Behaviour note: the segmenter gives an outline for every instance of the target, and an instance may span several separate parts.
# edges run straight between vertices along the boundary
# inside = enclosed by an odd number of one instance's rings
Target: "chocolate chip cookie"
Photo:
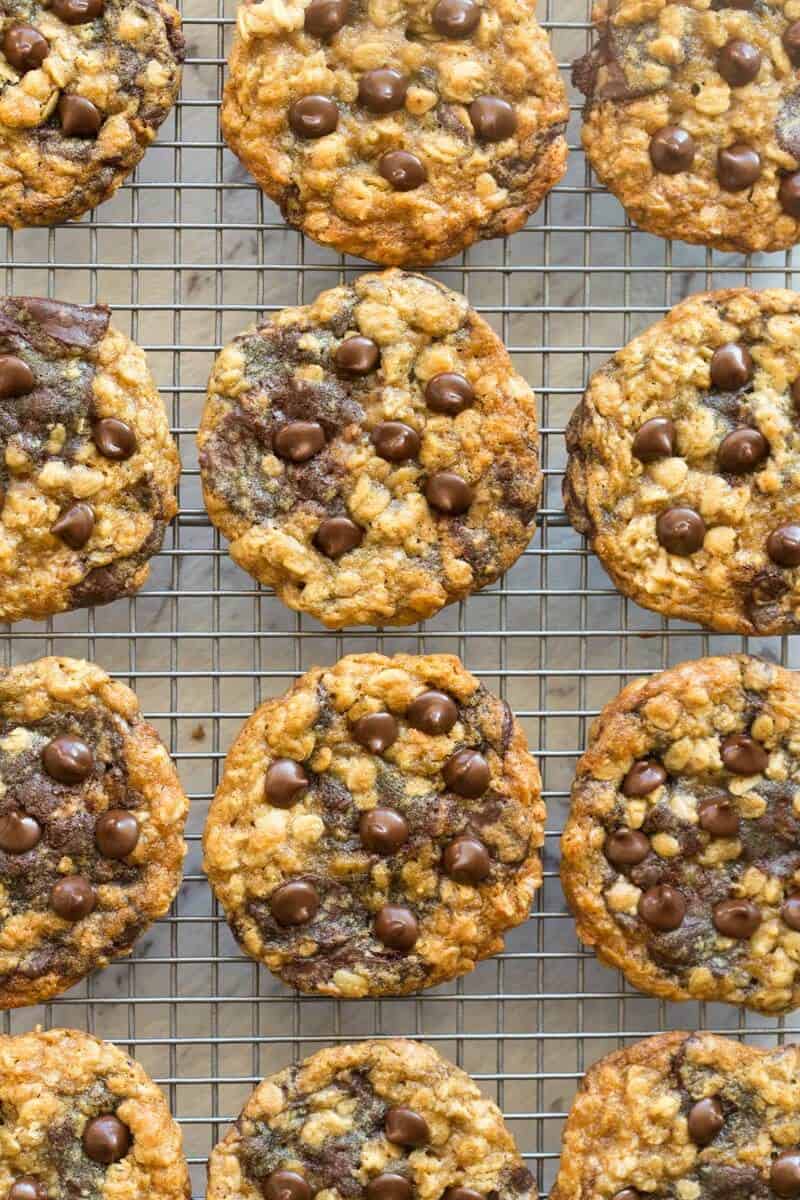
[[[11,0],[3,5],[0,42],[0,224],[13,227],[47,225],[77,217],[110,196],[137,165],[175,101],[180,84],[184,47],[178,11],[162,0]]]
[[[562,881],[581,939],[643,991],[671,999],[725,1000],[768,1013],[800,1007],[800,675],[745,654],[692,661],[629,685],[604,709],[592,728],[588,750],[578,764],[569,819],[562,840]]]
[[[641,1041],[601,1059],[590,1069],[573,1104],[564,1133],[560,1172],[549,1200],[743,1200],[789,1200],[800,1196],[800,1047],[788,1044],[768,1051],[708,1033],[669,1032]]]
[[[226,140],[265,191],[280,204],[285,219],[322,244],[386,265],[427,264],[452,256],[479,239],[514,233],[565,171],[567,150],[563,134],[568,115],[567,98],[546,38],[535,19],[535,0],[372,0],[246,0],[240,5],[222,111],[222,129]]]
[[[617,353],[590,379],[588,389],[567,430],[569,460],[563,497],[574,528],[585,534],[617,587],[640,604],[665,615],[695,621],[718,631],[748,634],[782,634],[800,629],[800,295],[784,290],[732,289],[692,296]]]
[[[248,720],[227,757],[224,775],[211,807],[204,836],[205,870],[243,949],[299,990],[345,997],[408,993],[461,975],[503,947],[503,931],[524,921],[542,874],[537,849],[542,845],[544,813],[537,766],[508,706],[486,690],[455,656],[358,654],[342,658],[333,668],[313,668],[283,697],[265,702]]]
[[[37,1003],[62,992],[111,959],[129,953],[137,937],[168,908],[178,888],[185,849],[182,834],[188,803],[170,759],[155,730],[143,721],[134,692],[89,663],[66,658],[44,658],[0,673],[0,1008]]]
[[[470,1077],[424,1044],[397,1039],[342,1045],[321,1051],[265,1080],[254,1090],[233,1129],[213,1150],[209,1164],[208,1200],[241,1200],[262,1195],[267,1200],[310,1200],[319,1193],[336,1198],[364,1196],[369,1200],[412,1200],[413,1196],[442,1197],[448,1200],[530,1200],[533,1182],[496,1105],[484,1098]]]
[[[418,621],[493,581],[519,557],[531,538],[541,485],[534,394],[514,369],[502,342],[461,296],[421,276],[389,270],[322,293],[312,305],[285,310],[236,338],[216,358],[198,438],[205,500],[211,519],[229,540],[231,557],[260,581],[272,585],[285,603],[335,628],[362,623],[400,625]]]
[[[167,524],[177,511],[175,491],[180,465],[162,404],[141,349],[109,324],[110,312],[105,306],[83,306],[43,299],[13,297],[0,300],[0,621],[35,618],[92,604],[103,604],[136,591],[149,576],[149,559],[160,550]]]
[[[639,227],[659,235],[741,252],[779,250],[800,242],[800,23],[794,0],[686,0],[648,5],[638,0],[597,0],[594,11],[596,42],[590,53],[573,65],[573,81],[586,96],[583,144],[597,176],[616,195]]]
[[[139,1065],[114,1046],[77,1030],[56,1029],[0,1038],[0,1104],[3,1114],[3,1147],[0,1156],[0,1193],[8,1200],[66,1200],[67,1196],[90,1200],[110,1200],[123,1196],[131,1200],[188,1200],[191,1194],[180,1130],[171,1117],[164,1096]]]

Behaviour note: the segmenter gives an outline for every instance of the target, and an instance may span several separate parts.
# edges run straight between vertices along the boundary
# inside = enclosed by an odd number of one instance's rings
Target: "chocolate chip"
[[[686,900],[680,891],[666,883],[650,888],[639,897],[638,910],[639,917],[650,927],[661,932],[668,932],[679,928],[683,921],[687,910]]]
[[[103,13],[105,6],[105,0],[52,0],[50,7],[51,11],[64,23],[70,25],[82,24],[94,20]]]
[[[712,1142],[724,1125],[724,1116],[721,1104],[716,1098],[704,1098],[695,1103],[689,1111],[687,1119],[687,1127],[690,1138],[696,1145],[704,1146]]]
[[[692,164],[696,149],[693,137],[685,130],[677,126],[664,126],[651,137],[649,150],[651,162],[657,171],[668,174],[677,174],[688,170]]]
[[[286,1169],[278,1169],[271,1172],[263,1181],[261,1185],[262,1193],[266,1200],[311,1200],[314,1194],[311,1187],[303,1176],[297,1172]]]
[[[31,1177],[21,1177],[12,1185],[7,1194],[6,1200],[47,1200],[47,1189],[43,1184]]]
[[[769,756],[763,745],[746,733],[737,733],[726,736],[721,743],[720,753],[723,764],[731,772],[745,776],[755,775],[762,772],[767,768],[769,761]]]
[[[621,789],[624,795],[628,797],[638,797],[648,795],[658,787],[662,786],[668,779],[668,774],[661,764],[655,759],[647,759],[634,763],[623,779]]]
[[[484,1194],[474,1189],[458,1186],[447,1188],[444,1194],[443,1200],[486,1200]]]
[[[419,1147],[430,1143],[430,1131],[426,1120],[417,1112],[407,1107],[401,1106],[392,1106],[386,1111],[384,1127],[387,1140],[394,1144],[412,1147]]]
[[[781,915],[785,923],[792,929],[796,931],[800,931],[800,892],[788,897],[784,902],[781,909]]]
[[[490,782],[490,770],[487,761],[478,751],[466,748],[458,751],[447,760],[442,769],[443,778],[448,788],[458,795],[468,798],[477,798],[487,790]]]
[[[273,916],[279,925],[286,927],[306,924],[313,919],[319,909],[320,897],[314,885],[306,880],[296,879],[279,886],[270,896],[269,905]]]
[[[751,82],[757,75],[761,66],[762,56],[760,51],[752,44],[740,39],[731,39],[720,51],[717,58],[717,68],[722,77],[733,87],[743,86]]]
[[[770,1173],[770,1185],[772,1189],[780,1198],[792,1198],[800,1196],[800,1150],[793,1149],[782,1152],[772,1163]]]
[[[377,712],[360,717],[352,726],[352,732],[356,741],[374,754],[381,754],[396,741],[399,730],[397,720],[389,712]]]
[[[108,459],[123,461],[131,457],[137,449],[137,438],[132,428],[123,421],[113,417],[99,420],[93,427],[93,439],[99,453]]]
[[[798,416],[800,416],[800,376],[791,384],[791,392],[795,407]]]
[[[641,1200],[639,1192],[632,1188],[627,1188],[615,1194],[612,1198],[612,1200]]]
[[[713,385],[723,391],[735,391],[745,386],[753,378],[754,366],[752,358],[746,347],[738,343],[726,343],[717,348],[713,353],[710,364],[710,377]]]
[[[324,430],[318,422],[308,421],[295,421],[285,425],[276,432],[273,441],[274,451],[280,458],[293,462],[305,462],[321,451],[326,443]]]
[[[305,12],[304,25],[305,31],[311,35],[324,40],[331,38],[346,24],[349,16],[349,5],[348,0],[312,0]]]
[[[779,202],[786,213],[796,219],[800,219],[800,172],[795,172],[782,177],[778,191]]]
[[[52,888],[50,894],[50,906],[58,916],[70,922],[76,922],[82,920],[94,911],[97,901],[96,893],[89,880],[79,874],[60,879]]]
[[[373,371],[378,365],[380,358],[380,351],[378,345],[370,338],[358,335],[349,338],[341,342],[334,355],[334,361],[337,368],[349,374],[358,375],[366,375]]]
[[[395,462],[403,461],[416,457],[420,448],[420,438],[417,432],[409,426],[399,421],[385,421],[378,425],[371,434],[371,439],[379,456],[388,461]]]
[[[800,565],[800,525],[794,524],[787,524],[771,532],[767,540],[767,552],[770,559],[778,565],[786,567],[795,567]]]
[[[442,691],[431,689],[419,694],[410,704],[405,714],[408,724],[419,731],[433,736],[444,735],[450,732],[458,718],[458,707],[451,697]]]
[[[674,423],[670,419],[657,417],[649,420],[640,427],[633,440],[632,449],[633,456],[646,464],[673,455],[675,451],[676,437],[676,431]]]
[[[29,393],[35,386],[35,380],[31,368],[21,359],[13,355],[0,355],[0,399],[15,398]]]
[[[723,190],[737,192],[748,188],[759,178],[761,171],[761,159],[759,154],[751,147],[743,143],[737,143],[718,152],[716,172],[718,181]]]
[[[358,89],[358,101],[371,112],[378,114],[386,114],[404,107],[409,80],[396,69],[384,67],[368,71],[360,79]]]
[[[386,855],[392,854],[407,841],[409,833],[408,825],[403,815],[392,809],[379,807],[362,814],[359,823],[359,832],[362,843],[371,852]]]
[[[289,808],[299,801],[309,785],[309,778],[301,764],[294,760],[283,758],[274,761],[267,770],[265,778],[265,797],[274,806],[285,809]]]
[[[378,170],[381,176],[397,191],[404,192],[414,190],[427,181],[427,169],[421,160],[415,155],[404,150],[396,150],[385,153],[380,159],[378,165]]]
[[[419,925],[414,915],[407,907],[391,904],[387,904],[380,909],[375,918],[374,925],[374,933],[378,940],[390,949],[406,952],[412,949],[419,936]]]
[[[51,532],[62,540],[66,545],[75,550],[81,549],[90,539],[95,523],[95,514],[91,505],[84,502],[78,502],[62,513],[51,528]]]
[[[368,1182],[366,1189],[367,1200],[411,1200],[413,1193],[412,1186],[404,1176],[396,1173],[384,1173]]]
[[[712,915],[714,926],[723,936],[739,940],[748,939],[758,929],[762,919],[760,910],[752,901],[745,899],[728,899],[715,905]]]
[[[659,543],[670,553],[686,557],[700,549],[703,545],[707,527],[701,516],[692,509],[685,507],[677,507],[666,510],[659,515],[656,522],[656,531]]]
[[[336,559],[359,546],[363,540],[364,531],[347,517],[334,517],[323,520],[318,528],[314,538],[314,543],[318,550],[329,558]]]
[[[490,142],[498,142],[511,137],[517,129],[517,115],[512,106],[505,100],[496,96],[488,95],[479,97],[469,105],[469,114],[476,137],[481,141]]]
[[[49,53],[49,43],[39,31],[30,25],[16,24],[6,29],[3,39],[3,52],[10,63],[20,75],[39,67]]]
[[[81,96],[71,94],[62,96],[58,105],[58,110],[62,131],[66,136],[85,138],[94,137],[100,130],[103,119],[101,112],[91,101]]]
[[[89,1158],[105,1165],[110,1165],[122,1159],[128,1153],[131,1143],[130,1129],[113,1114],[107,1114],[93,1118],[88,1122],[84,1130],[82,1140],[85,1151]]]
[[[444,372],[431,377],[425,388],[425,397],[427,405],[432,411],[449,416],[455,416],[474,403],[475,397],[474,390],[468,380],[458,373]]]
[[[481,17],[481,10],[475,0],[438,0],[433,10],[432,17],[432,23],[436,32],[447,39],[462,39],[470,36],[479,25]]]
[[[301,140],[317,139],[330,134],[338,127],[339,111],[335,102],[328,97],[314,94],[305,96],[293,102],[290,106],[288,116],[290,128]]]
[[[737,835],[740,829],[741,821],[740,813],[729,800],[717,800],[708,798],[698,806],[698,816],[700,827],[713,836],[724,837],[733,837]]]
[[[133,851],[138,843],[140,834],[139,824],[134,814],[122,809],[110,809],[99,816],[95,824],[95,841],[98,848],[105,857],[114,860],[123,859]]]
[[[747,428],[740,428],[727,435],[720,444],[717,459],[720,470],[730,474],[743,474],[754,470],[768,457],[770,450],[769,444],[766,439],[758,430]]]
[[[432,508],[447,515],[459,515],[467,511],[473,500],[473,491],[469,484],[457,473],[446,471],[440,471],[429,477],[424,490],[427,501]]]
[[[785,30],[782,36],[782,44],[792,65],[796,67],[800,66],[800,21],[794,21]]]
[[[461,835],[451,841],[445,848],[442,861],[445,873],[457,883],[476,886],[489,875],[491,870],[491,859],[486,845],[476,837]]]
[[[646,858],[651,849],[649,839],[643,833],[627,828],[621,828],[609,834],[606,838],[604,844],[604,853],[609,862],[616,867],[633,866],[638,864]]]
[[[0,816],[0,850],[13,854],[25,853],[35,847],[41,839],[42,829],[39,823],[32,817],[20,811],[12,811]]]
[[[53,778],[62,783],[70,785],[80,783],[90,775],[94,767],[94,758],[91,750],[85,742],[69,735],[62,735],[47,743],[42,752],[42,761],[45,771]]]

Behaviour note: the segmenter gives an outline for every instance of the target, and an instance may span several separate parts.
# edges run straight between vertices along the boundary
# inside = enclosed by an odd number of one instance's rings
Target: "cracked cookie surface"
[[[573,81],[586,96],[582,142],[595,171],[642,229],[667,237],[741,252],[779,250],[800,241],[800,20],[800,10],[794,0],[599,0],[594,9],[595,45],[591,52],[573,64]]]
[[[630,685],[602,711],[592,729],[588,748],[577,767],[569,819],[562,840],[562,881],[581,939],[643,991],[671,999],[725,1000],[765,1012],[789,1011],[800,1003],[800,675],[744,654],[691,661]]]
[[[149,574],[149,559],[160,550],[167,525],[177,511],[175,492],[180,466],[164,409],[141,349],[109,324],[110,312],[105,306],[82,306],[42,299],[11,297],[0,301],[0,620],[33,619],[92,604],[102,604],[137,591]]]
[[[561,1166],[551,1200],[779,1200],[800,1195],[800,1047],[788,1044],[768,1051],[708,1033],[670,1032],[646,1039],[603,1058],[589,1069],[568,1117],[563,1140]]]
[[[232,558],[263,583],[272,584],[283,602],[335,628],[362,623],[400,625],[419,621],[497,579],[522,553],[533,534],[541,484],[534,393],[515,370],[501,341],[460,295],[423,277],[392,269],[322,293],[312,305],[285,310],[236,338],[216,357],[198,440],[205,502],[211,519],[229,540]]]
[[[2,1146],[0,1150],[0,1192],[10,1200],[70,1200],[77,1195],[87,1200],[188,1200],[191,1194],[180,1130],[171,1117],[164,1095],[138,1064],[113,1045],[76,1030],[58,1029],[0,1037],[0,1103],[3,1113]]]
[[[489,693],[454,657],[363,654],[344,657],[333,668],[313,668],[283,697],[267,701],[250,717],[227,756],[224,775],[211,807],[204,836],[205,870],[242,948],[298,990],[341,996],[403,994],[453,978],[503,948],[503,932],[526,919],[532,897],[540,883],[544,812],[537,766],[507,704]]]
[[[534,1184],[496,1105],[483,1097],[471,1078],[426,1045],[399,1039],[338,1046],[320,1051],[303,1062],[264,1080],[253,1092],[231,1132],[214,1148],[209,1165],[208,1200],[249,1200],[282,1194],[308,1200],[318,1193],[339,1200],[365,1196],[370,1200],[440,1200],[472,1200],[489,1195],[501,1200],[529,1200]]]
[[[240,5],[222,112],[224,138],[267,193],[279,203],[286,219],[318,242],[385,265],[424,265],[452,256],[479,239],[518,231],[565,170],[567,149],[563,134],[568,115],[565,92],[545,34],[536,21],[534,0],[405,0],[401,3],[372,0],[265,0]]]
[[[185,848],[182,835],[188,804],[173,765],[155,730],[143,721],[134,692],[91,663],[67,658],[45,658],[0,672],[0,1008],[37,1003],[66,990],[97,967],[131,951],[135,940],[155,919],[166,912],[179,886]]]
[[[0,223],[13,228],[54,223],[75,218],[110,196],[138,163],[177,98],[185,46],[177,10],[163,0],[51,0],[47,5],[33,0],[14,0],[4,5],[0,35]]]
[[[800,629],[800,351],[800,295],[786,290],[731,289],[692,296],[618,352],[590,378],[588,388],[567,429],[568,464],[563,495],[571,522],[588,540],[618,588],[645,607],[725,632],[778,635]]]

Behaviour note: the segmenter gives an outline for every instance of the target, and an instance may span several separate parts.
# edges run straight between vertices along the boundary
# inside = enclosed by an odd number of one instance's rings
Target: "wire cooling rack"
[[[664,621],[621,598],[565,520],[560,497],[564,426],[591,368],[689,292],[744,283],[791,286],[796,268],[790,254],[743,259],[661,241],[630,228],[619,205],[594,183],[579,148],[579,99],[573,91],[570,171],[523,233],[478,247],[431,273],[464,293],[499,331],[539,396],[546,486],[539,533],[503,582],[411,630],[386,634],[364,629],[336,636],[286,610],[231,563],[202,508],[194,439],[213,353],[261,312],[300,302],[363,268],[320,249],[289,230],[218,138],[218,107],[234,13],[233,0],[185,0],[188,59],[182,98],[131,182],[81,224],[0,236],[5,291],[111,303],[117,323],[146,348],[182,453],[181,511],[144,591],[137,598],[0,633],[8,663],[57,652],[91,658],[136,688],[144,710],[169,745],[192,801],[185,880],[172,912],[144,937],[131,961],[107,969],[50,1005],[3,1015],[2,1029],[13,1033],[41,1024],[81,1027],[127,1046],[162,1085],[183,1128],[197,1199],[205,1194],[205,1158],[259,1077],[327,1044],[375,1035],[422,1036],[473,1075],[502,1108],[544,1195],[555,1176],[562,1121],[584,1068],[604,1053],[663,1028],[707,1027],[766,1042],[798,1032],[798,1018],[775,1021],[716,1005],[671,1005],[637,994],[578,945],[558,882],[558,836],[564,821],[572,772],[594,714],[631,678],[710,651],[744,649],[740,637],[711,637],[681,623]],[[528,922],[509,937],[505,952],[456,983],[410,999],[342,1002],[296,997],[238,952],[201,873],[200,833],[226,751],[242,721],[262,698],[280,693],[306,668],[356,650],[454,651],[517,711],[542,766],[548,810],[544,884]],[[586,0],[549,0],[540,13],[563,69],[589,44]],[[749,649],[797,666],[789,639],[750,639]]]

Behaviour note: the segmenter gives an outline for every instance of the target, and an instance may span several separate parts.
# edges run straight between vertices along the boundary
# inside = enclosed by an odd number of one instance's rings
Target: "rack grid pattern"
[[[220,141],[217,120],[234,0],[184,0],[188,55],[182,99],[134,177],[114,198],[78,225],[6,234],[0,244],[5,292],[110,303],[117,322],[147,349],[182,452],[181,511],[144,591],[133,600],[0,632],[5,663],[53,652],[90,657],[132,685],[169,746],[192,799],[185,881],[172,911],[142,941],[135,955],[46,1006],[3,1014],[2,1031],[18,1032],[38,1024],[82,1027],[129,1047],[165,1089],[184,1132],[196,1199],[204,1196],[204,1161],[258,1078],[326,1044],[383,1034],[423,1037],[474,1075],[503,1109],[544,1196],[555,1176],[562,1121],[583,1071],[603,1053],[663,1028],[709,1028],[766,1042],[798,1034],[798,1019],[772,1020],[713,1005],[670,1005],[638,994],[579,946],[558,883],[558,836],[564,822],[572,773],[593,716],[631,678],[704,653],[746,648],[797,666],[790,639],[718,638],[647,613],[619,596],[566,520],[560,497],[564,426],[592,368],[685,295],[708,288],[742,284],[792,286],[796,269],[791,254],[744,259],[661,241],[631,228],[617,202],[596,185],[580,151],[580,98],[572,91],[570,171],[525,230],[508,241],[484,244],[430,273],[463,292],[500,332],[539,396],[546,486],[539,531],[525,555],[499,584],[420,627],[384,633],[361,629],[336,636],[288,611],[232,564],[202,508],[194,439],[213,353],[260,313],[300,302],[366,267],[320,249],[291,232]],[[409,999],[341,1002],[294,996],[239,952],[201,874],[200,834],[226,751],[242,721],[262,698],[281,693],[301,671],[357,649],[455,652],[516,710],[541,761],[548,811],[544,883],[528,922],[508,938],[506,951],[458,982]],[[562,69],[589,44],[588,0],[539,0]]]

